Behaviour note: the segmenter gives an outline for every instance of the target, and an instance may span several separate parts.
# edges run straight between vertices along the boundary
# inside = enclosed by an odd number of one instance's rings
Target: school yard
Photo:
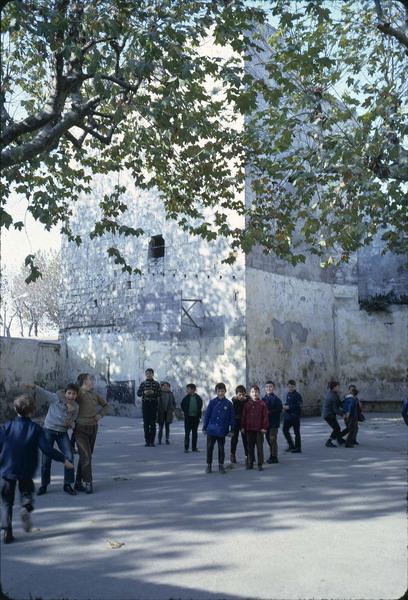
[[[280,432],[280,464],[265,466],[264,472],[246,471],[242,463],[242,446],[237,450],[241,464],[226,474],[205,475],[205,437],[199,437],[200,453],[183,454],[183,426],[180,421],[172,425],[171,445],[145,449],[141,420],[107,416],[101,423],[94,458],[95,494],[71,497],[62,492],[62,465],[54,463],[52,483],[47,494],[36,499],[33,531],[28,534],[22,531],[16,508],[15,529],[16,543],[1,547],[1,577],[3,592],[14,600],[32,599],[53,600],[181,600],[306,599],[399,599],[407,589],[406,459],[408,429],[398,415],[371,413],[360,431],[360,446],[351,449],[323,447],[329,429],[320,418],[303,419],[303,454],[284,454],[284,439]]]

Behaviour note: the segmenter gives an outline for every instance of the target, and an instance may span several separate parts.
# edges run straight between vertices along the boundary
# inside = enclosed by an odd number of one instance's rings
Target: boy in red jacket
[[[250,399],[245,404],[243,409],[241,425],[242,431],[246,433],[248,448],[248,458],[247,469],[252,469],[255,461],[255,444],[257,448],[258,468],[259,472],[263,470],[262,466],[264,461],[263,450],[263,434],[267,431],[269,422],[268,415],[268,410],[266,405],[260,398],[260,391],[259,386],[255,385],[250,388]]]

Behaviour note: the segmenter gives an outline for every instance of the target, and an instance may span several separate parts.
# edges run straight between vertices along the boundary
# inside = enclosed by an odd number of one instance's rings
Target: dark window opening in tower
[[[152,236],[149,243],[148,256],[149,259],[154,259],[163,258],[165,254],[165,243],[164,239],[162,235],[155,235],[157,236]]]

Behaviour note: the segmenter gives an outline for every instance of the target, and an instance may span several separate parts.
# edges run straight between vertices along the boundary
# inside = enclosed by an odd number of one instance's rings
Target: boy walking
[[[155,447],[156,425],[157,414],[158,408],[158,404],[161,394],[160,383],[154,380],[154,370],[148,367],[145,371],[145,381],[141,383],[137,392],[137,396],[142,398],[142,411],[144,427],[145,445],[147,447]]]
[[[14,400],[14,408],[18,417],[8,422],[0,429],[0,462],[2,513],[2,526],[4,543],[8,544],[14,541],[12,522],[13,508],[17,483],[21,498],[21,517],[24,530],[28,532],[32,527],[30,514],[33,510],[33,497],[34,487],[33,478],[38,465],[38,447],[51,458],[64,464],[65,468],[73,470],[74,466],[62,453],[51,447],[41,427],[30,419],[34,413],[34,400],[23,394]]]
[[[340,388],[340,385],[336,380],[328,383],[328,390],[323,403],[322,415],[324,419],[332,429],[330,436],[324,445],[327,447],[336,447],[332,440],[336,439],[339,445],[342,445],[344,442],[339,424],[337,420],[336,415],[342,416],[343,414],[339,392]]]
[[[158,443],[162,444],[163,429],[165,426],[166,444],[169,445],[170,424],[172,423],[176,404],[174,396],[171,390],[170,383],[163,381],[161,384],[161,394],[158,403],[158,408],[157,419],[159,426],[158,439]]]
[[[250,398],[244,407],[242,417],[242,430],[247,434],[248,452],[248,461],[246,467],[248,469],[253,469],[255,458],[255,444],[257,448],[258,470],[262,471],[264,459],[263,452],[263,434],[268,430],[268,413],[266,405],[260,398],[260,391],[258,385],[253,385],[250,390]]]
[[[301,453],[301,446],[300,423],[301,410],[303,402],[300,394],[296,389],[296,381],[292,379],[288,381],[288,391],[285,403],[283,406],[283,433],[288,444],[286,451],[294,453]],[[291,427],[293,429],[295,437],[295,441],[293,441],[290,431]]]
[[[245,461],[247,464],[248,457],[247,438],[246,433],[242,431],[241,423],[243,408],[250,398],[246,392],[246,388],[242,385],[236,386],[236,394],[232,399],[235,418],[231,441],[231,464],[235,464],[237,462],[236,457],[236,450],[240,431],[245,455]]]
[[[79,409],[76,422],[75,433],[76,443],[78,447],[79,458],[74,487],[76,491],[83,491],[89,494],[93,493],[92,462],[92,457],[97,435],[99,421],[110,409],[109,404],[100,396],[94,390],[94,382],[92,376],[87,373],[83,373],[78,376],[78,383],[79,387],[78,400]]]
[[[343,402],[344,419],[346,427],[341,433],[342,436],[347,435],[345,447],[354,447],[354,445],[358,444],[356,437],[357,437],[358,427],[359,405],[358,394],[359,392],[355,385],[350,385],[348,389],[349,393],[345,398]]]
[[[207,464],[206,473],[212,473],[213,450],[216,442],[218,445],[218,452],[219,472],[225,474],[224,462],[225,458],[225,437],[232,429],[235,421],[233,403],[226,398],[226,388],[225,384],[221,382],[216,385],[215,391],[217,396],[209,402],[205,413],[203,429],[203,433],[207,435]]]
[[[280,399],[274,392],[275,387],[273,381],[266,381],[265,388],[266,394],[262,399],[267,405],[269,422],[266,438],[270,451],[270,455],[267,461],[270,464],[278,463],[278,452],[277,437],[280,424],[280,420],[283,407]]]
[[[190,441],[190,432],[192,439],[192,452],[198,452],[197,445],[199,423],[202,413],[202,408],[203,404],[202,399],[196,392],[196,385],[193,383],[189,383],[186,387],[186,395],[181,402],[181,406],[184,416],[184,426],[185,430],[184,449],[185,453],[188,453]]]

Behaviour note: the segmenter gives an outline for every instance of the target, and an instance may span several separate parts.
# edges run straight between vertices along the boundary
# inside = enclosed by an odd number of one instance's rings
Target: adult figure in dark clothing
[[[341,407],[341,400],[339,392],[340,390],[340,384],[336,380],[328,383],[328,390],[323,403],[322,416],[331,428],[332,430],[330,435],[326,443],[326,447],[336,447],[332,440],[336,440],[340,446],[344,443],[340,426],[337,420],[337,415],[342,416],[344,412]]]
[[[137,392],[137,396],[142,398],[142,412],[144,425],[145,445],[147,447],[155,447],[156,425],[159,399],[161,395],[161,390],[160,383],[154,380],[154,370],[151,368],[147,368],[145,372],[145,381],[141,383]]]
[[[192,444],[192,451],[197,453],[198,428],[202,412],[203,403],[201,397],[196,392],[196,385],[193,383],[189,383],[186,387],[186,394],[181,403],[181,407],[184,414],[185,437],[184,444],[185,452],[189,452],[190,436],[191,432]]]

